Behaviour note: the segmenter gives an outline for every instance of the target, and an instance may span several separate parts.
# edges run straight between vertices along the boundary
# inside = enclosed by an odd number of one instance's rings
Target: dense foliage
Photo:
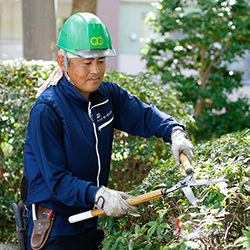
[[[157,9],[155,14],[151,13],[148,17],[148,22],[153,26],[157,36],[149,42],[143,51],[143,58],[146,59],[148,69],[161,76],[162,84],[171,84],[181,95],[178,97],[184,102],[191,102],[195,109],[194,116],[197,122],[198,130],[193,132],[197,139],[201,139],[214,137],[214,135],[223,134],[242,129],[246,126],[250,127],[250,107],[247,98],[241,96],[238,99],[230,98],[242,85],[241,81],[242,73],[235,70],[230,65],[239,60],[250,47],[250,18],[249,20],[250,6],[248,0],[162,0],[155,3]]]
[[[0,61],[0,205],[0,241],[4,240],[14,231],[15,225],[13,221],[13,215],[10,209],[10,204],[14,201],[20,201],[20,188],[23,165],[23,159],[26,130],[30,107],[35,100],[36,88],[43,80],[47,78],[49,73],[53,69],[55,65],[51,63],[39,62],[30,62],[15,60],[17,61]]]
[[[250,179],[250,130],[248,129],[239,132],[225,135],[216,140],[201,144],[196,145],[196,156],[193,165],[195,172],[194,179],[204,179],[225,178],[229,180],[228,185],[224,184],[220,184],[209,186],[201,186],[193,189],[195,195],[199,204],[199,208],[193,208],[181,191],[177,191],[169,195],[164,198],[155,200],[149,203],[145,203],[138,206],[138,212],[118,219],[106,217],[101,217],[101,226],[105,229],[107,236],[104,242],[104,249],[176,249],[222,249],[250,249],[250,191],[249,187]],[[155,166],[141,184],[137,186],[130,194],[137,195],[157,189],[163,186],[170,187],[179,181],[184,178],[184,172],[180,167],[176,167],[171,157]]]
[[[225,178],[229,179],[228,187],[217,185],[193,188],[200,205],[199,209],[193,209],[180,190],[162,199],[139,205],[137,213],[117,219],[105,217],[101,217],[101,225],[105,230],[107,236],[103,245],[103,249],[188,249],[188,246],[194,249],[247,249],[247,244],[250,244],[249,230],[250,192],[249,188],[250,174],[250,130],[246,130],[237,133],[225,135],[219,139],[202,144],[196,145],[196,154],[194,165],[196,172],[194,178],[200,179]],[[16,60],[7,62],[0,62],[0,114],[1,144],[0,170],[1,176],[0,189],[1,193],[0,198],[0,241],[9,243],[16,239],[13,215],[10,209],[10,204],[14,201],[18,202],[20,198],[20,184],[23,166],[23,151],[29,111],[35,98],[36,89],[48,76],[56,64],[49,62],[29,62]],[[160,139],[154,138],[147,140],[135,137],[116,131],[112,164],[112,176],[110,180],[110,187],[128,190],[134,189],[131,193],[136,195],[153,190],[160,187],[164,184],[169,187],[183,178],[184,173],[181,167],[176,167],[172,158],[169,153],[169,146],[164,145]],[[161,88],[152,81],[149,75],[143,74],[136,76],[127,75],[109,70],[105,76],[106,80],[114,81],[127,89],[133,94],[137,94],[143,101],[156,104],[160,109],[174,115],[191,129],[194,125],[192,117],[187,114],[193,111],[191,106],[181,104],[177,99],[175,90]],[[151,170],[147,177],[141,182],[148,170]]]
[[[10,210],[10,204],[14,201],[20,201],[20,186],[23,167],[23,155],[27,123],[30,109],[34,101],[37,88],[48,76],[55,67],[55,63],[49,62],[38,61],[29,62],[21,60],[5,61],[0,62],[0,157],[0,202],[1,206],[0,215],[0,241],[4,240],[14,229],[13,216]],[[147,140],[135,137],[116,131],[116,135],[114,143],[114,148],[110,186],[115,188],[124,189],[131,189],[131,184],[140,183],[145,175],[164,154],[168,154],[162,140],[154,138]],[[105,80],[110,80],[129,90],[133,94],[137,94],[139,98],[148,103],[153,103],[158,106],[161,110],[176,116],[178,120],[190,126],[192,125],[193,121],[192,117],[187,114],[192,112],[192,106],[182,104],[177,100],[175,91],[161,89],[152,81],[148,75],[142,73],[138,76],[126,75],[113,71],[106,71]],[[123,183],[127,185],[119,185]],[[121,165],[120,161],[124,162]]]

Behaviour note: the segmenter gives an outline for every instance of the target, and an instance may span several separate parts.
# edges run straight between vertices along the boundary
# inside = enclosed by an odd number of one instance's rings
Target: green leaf
[[[134,244],[133,240],[130,240],[128,245],[128,249],[131,250],[135,249],[133,248]]]
[[[147,223],[147,225],[152,226],[157,225],[157,222],[155,221],[151,221]]]
[[[153,234],[156,230],[157,229],[157,225],[155,225],[151,227],[148,231],[147,235],[150,239],[151,238]]]
[[[162,233],[162,228],[161,227],[157,227],[157,233],[158,237],[162,237],[161,231]]]

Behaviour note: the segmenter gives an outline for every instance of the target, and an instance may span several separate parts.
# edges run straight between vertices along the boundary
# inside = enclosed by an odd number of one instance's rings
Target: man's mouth
[[[88,81],[95,82],[100,80],[100,77],[92,77],[94,78],[89,78]]]

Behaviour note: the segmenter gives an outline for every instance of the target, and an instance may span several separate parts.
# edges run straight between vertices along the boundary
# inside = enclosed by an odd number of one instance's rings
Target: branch
[[[235,218],[233,218],[233,220],[230,224],[226,229],[226,231],[224,237],[224,241],[227,245],[228,242],[228,239],[227,239],[229,231],[229,230],[233,224],[235,220]]]
[[[217,49],[217,53],[215,55],[213,59],[210,63],[205,73],[204,82],[206,82],[211,71],[211,69],[214,64],[219,56],[221,52],[222,51]]]
[[[204,69],[205,57],[205,46],[206,45],[202,44],[201,51],[201,58],[202,66],[200,71],[201,81],[203,82],[204,73]]]
[[[1,143],[3,142],[2,138],[0,138],[0,157],[3,158],[4,158],[4,153],[1,147]]]

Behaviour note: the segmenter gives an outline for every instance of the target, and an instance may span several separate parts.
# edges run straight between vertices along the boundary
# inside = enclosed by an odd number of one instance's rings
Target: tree
[[[97,0],[73,0],[72,7],[72,14],[79,12],[89,12],[95,14],[96,14],[97,2]]]
[[[235,101],[229,100],[229,94],[242,86],[241,81],[241,73],[229,69],[229,65],[244,55],[249,46],[250,40],[250,21],[249,17],[250,11],[248,0],[163,0],[155,4],[158,10],[157,14],[148,16],[148,22],[154,25],[154,30],[161,36],[154,39],[145,47],[143,58],[147,60],[147,67],[155,73],[160,74],[163,84],[169,83],[183,94],[179,97],[183,101],[191,101],[195,107],[195,111],[194,115],[198,123],[198,137],[210,137],[215,134],[221,134],[241,129],[250,125],[249,108],[246,98],[240,98]]]
[[[23,40],[24,58],[28,60],[32,60],[33,59],[38,60],[40,59],[45,60],[49,60],[56,59],[57,53],[56,47],[55,47],[57,39],[56,14],[55,0],[45,0],[41,1],[37,0],[22,0],[23,16]]]

